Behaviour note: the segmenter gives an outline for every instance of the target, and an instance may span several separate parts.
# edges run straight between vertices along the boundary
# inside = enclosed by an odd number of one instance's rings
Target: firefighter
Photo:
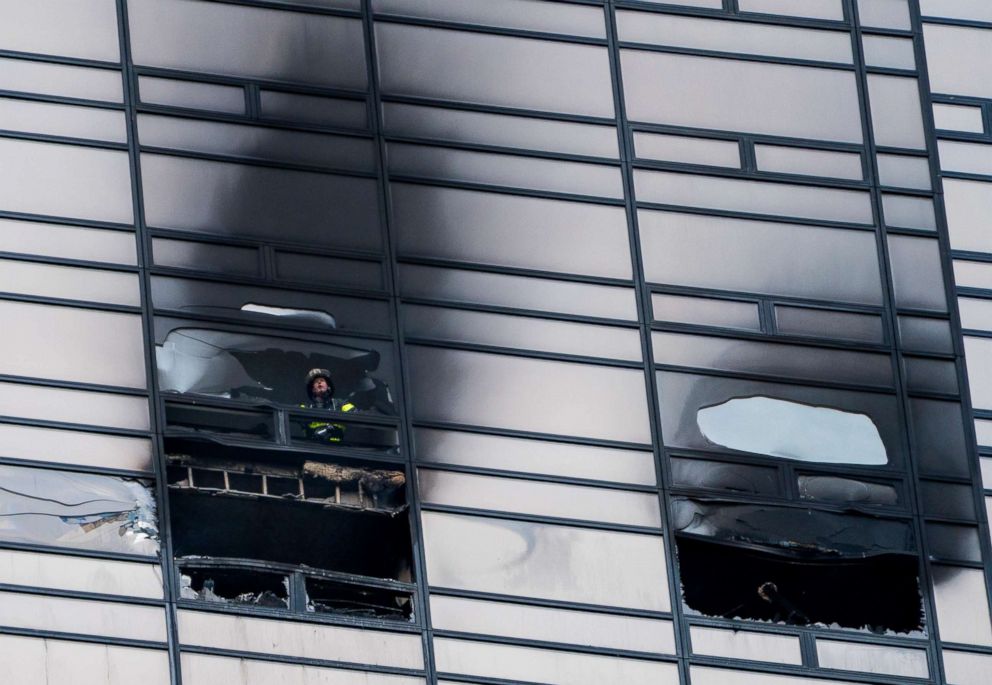
[[[347,412],[356,411],[356,406],[348,400],[342,401],[334,398],[334,388],[330,372],[326,369],[316,368],[310,370],[305,377],[306,392],[310,403],[299,405],[308,409],[320,409],[332,411]],[[347,426],[340,423],[318,420],[310,420],[305,427],[308,438],[320,442],[341,443]]]

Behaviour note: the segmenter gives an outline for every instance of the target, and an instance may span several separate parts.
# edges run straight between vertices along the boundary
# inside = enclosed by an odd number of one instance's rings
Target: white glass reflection
[[[774,457],[815,463],[881,465],[888,463],[888,457],[877,428],[868,416],[826,407],[818,407],[766,397],[757,396],[748,398],[735,398],[715,406],[702,408],[697,413],[697,422],[704,436],[716,444],[732,449]]]
[[[674,653],[674,635],[671,622],[666,620],[522,605],[505,602],[494,602],[451,597],[434,594],[430,599],[432,626],[437,629],[493,635],[505,637],[664,654]]]
[[[598,488],[460,473],[428,469],[418,469],[419,491],[423,502],[472,509],[502,511],[560,518],[649,527],[661,527],[658,497],[652,493],[636,493],[604,488]]]
[[[419,634],[392,632],[363,628],[313,624],[185,610],[180,610],[177,617],[180,644],[243,652],[332,661],[357,662],[371,665],[413,669],[423,669],[423,652]]]
[[[428,579],[432,586],[591,604],[665,611],[670,608],[663,542],[661,536],[614,532],[568,526],[429,512],[423,512],[423,519]]]

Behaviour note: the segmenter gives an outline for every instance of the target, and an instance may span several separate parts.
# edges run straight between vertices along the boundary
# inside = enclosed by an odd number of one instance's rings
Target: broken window
[[[0,465],[0,539],[14,542],[31,543],[71,548],[154,556],[159,550],[156,510],[150,483],[141,480],[110,476]]]
[[[330,613],[405,620],[412,616],[411,552],[406,497],[406,473],[401,466],[387,462],[373,462],[335,457],[331,459],[310,453],[221,444],[194,439],[170,438],[167,442],[171,529],[174,551],[183,581],[183,598],[224,604],[317,613]]]
[[[732,398],[720,404],[701,408],[697,414],[697,422],[703,436],[718,445],[732,449],[773,457],[820,463],[878,465],[889,463],[885,447],[874,423],[867,415],[821,406],[815,406],[762,396]]]
[[[391,415],[395,412],[387,378],[391,377],[391,366],[371,342],[348,339],[331,343],[252,335],[221,330],[178,326],[171,329],[157,346],[156,353],[160,389],[164,392],[206,395],[256,403],[260,402],[297,407],[309,405],[306,380],[308,371],[315,368],[326,369],[332,378],[334,398],[351,403],[359,410]],[[155,324],[168,328],[169,320],[159,318]]]
[[[917,548],[912,526],[908,521],[780,506],[678,497],[671,503],[685,604],[694,611],[711,616],[783,622],[795,625],[819,624],[829,626],[906,633],[922,629],[922,608],[919,588]]]

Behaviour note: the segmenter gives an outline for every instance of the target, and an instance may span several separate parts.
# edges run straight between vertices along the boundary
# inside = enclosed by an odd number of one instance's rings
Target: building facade
[[[992,4],[980,0],[0,0],[0,551],[0,662],[17,685],[514,685],[853,685],[985,685],[992,681],[992,489],[992,386]]]

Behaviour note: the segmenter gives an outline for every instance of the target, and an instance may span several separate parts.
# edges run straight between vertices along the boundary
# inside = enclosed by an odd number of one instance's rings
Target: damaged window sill
[[[232,613],[245,613],[322,622],[347,623],[351,622],[416,626],[413,609],[414,584],[391,580],[316,569],[305,566],[264,562],[249,559],[188,557],[176,561],[177,575],[180,579],[179,603],[190,608],[215,610]]]

